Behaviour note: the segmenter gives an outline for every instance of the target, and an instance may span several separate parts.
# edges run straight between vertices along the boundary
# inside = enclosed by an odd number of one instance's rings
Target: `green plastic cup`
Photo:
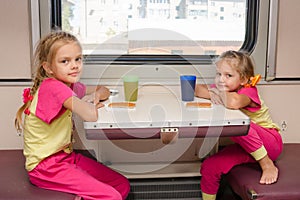
[[[134,75],[127,75],[123,77],[124,91],[125,101],[137,101],[138,93],[138,85],[139,77]]]

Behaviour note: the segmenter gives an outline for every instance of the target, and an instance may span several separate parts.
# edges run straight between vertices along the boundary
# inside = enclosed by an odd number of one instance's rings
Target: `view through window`
[[[247,0],[62,0],[62,29],[74,33],[80,40],[84,50],[84,54],[94,54],[133,55],[137,54],[148,55],[218,55],[227,50],[239,50],[244,42],[245,38],[247,11]]]

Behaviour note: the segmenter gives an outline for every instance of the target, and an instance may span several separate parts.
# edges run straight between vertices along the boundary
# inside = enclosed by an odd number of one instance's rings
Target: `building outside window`
[[[217,55],[229,49],[238,50],[241,48],[246,38],[247,6],[248,0],[190,0],[186,1],[178,0],[161,1],[155,0],[124,0],[120,1],[110,0],[61,0],[62,12],[62,29],[73,33],[79,38],[83,46],[84,54],[107,55],[172,55],[176,54],[185,55],[207,55],[208,52]]]

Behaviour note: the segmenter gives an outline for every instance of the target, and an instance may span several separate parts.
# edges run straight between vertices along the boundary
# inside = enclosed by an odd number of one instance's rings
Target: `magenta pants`
[[[79,154],[74,153],[68,154],[61,151],[51,156],[40,162],[38,166],[28,173],[30,181],[35,185],[42,188],[76,194],[86,200],[99,200],[103,199],[108,200],[121,200],[126,198],[130,190],[130,186],[129,182],[125,177],[109,168],[94,160]]]
[[[249,163],[258,162],[249,154],[263,146],[264,146],[271,160],[276,160],[282,151],[283,145],[281,136],[276,129],[270,129],[264,128],[256,124],[251,122],[249,130],[246,136],[231,137],[235,144],[229,145],[217,153],[208,158],[202,163],[200,172],[202,176],[201,179],[201,189],[203,193],[210,194],[217,194],[219,187],[220,180],[222,175],[228,173],[234,166],[239,165],[245,163]]]

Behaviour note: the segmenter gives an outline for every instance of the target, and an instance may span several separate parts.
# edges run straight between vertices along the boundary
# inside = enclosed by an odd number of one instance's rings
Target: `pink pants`
[[[35,185],[42,188],[76,194],[86,200],[99,200],[103,199],[108,200],[120,200],[126,198],[130,190],[129,182],[125,177],[96,161],[79,154],[74,153],[68,154],[63,152],[59,152],[42,161],[38,166],[28,173],[30,181]]]
[[[281,136],[276,129],[267,129],[260,126],[256,124],[251,122],[249,131],[246,136],[233,137],[231,138],[236,144],[229,145],[217,153],[208,158],[202,163],[200,172],[202,176],[201,179],[201,189],[203,193],[210,194],[217,194],[219,187],[219,183],[222,175],[228,173],[234,166],[245,163],[252,163],[257,161],[249,154],[263,146],[264,146],[271,160],[276,160],[280,154],[282,150],[283,145]]]

